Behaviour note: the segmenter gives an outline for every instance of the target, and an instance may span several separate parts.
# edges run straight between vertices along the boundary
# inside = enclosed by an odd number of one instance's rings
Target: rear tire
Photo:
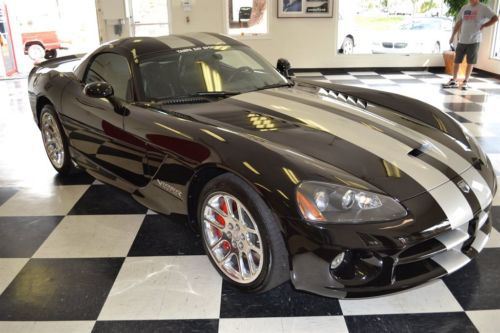
[[[39,60],[44,58],[45,54],[46,53],[44,47],[39,44],[31,44],[27,49],[27,53],[30,58],[35,61]]]
[[[197,212],[199,226],[201,231],[204,249],[213,265],[225,280],[244,291],[263,292],[271,289],[281,284],[289,279],[288,253],[285,244],[277,219],[270,209],[254,189],[241,179],[231,173],[226,173],[215,178],[208,182],[201,192]]]
[[[54,168],[59,174],[66,175],[72,172],[74,168],[69,149],[68,142],[61,124],[53,106],[47,103],[42,109],[40,116],[40,128],[45,149],[50,162]]]

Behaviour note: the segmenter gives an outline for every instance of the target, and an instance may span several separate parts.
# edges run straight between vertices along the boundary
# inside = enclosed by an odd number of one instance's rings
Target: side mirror
[[[281,59],[278,59],[276,68],[278,71],[280,73],[288,79],[290,79],[291,76],[290,71],[291,66],[289,61],[283,58],[279,58]]]
[[[114,92],[113,88],[109,83],[105,82],[93,82],[93,83],[86,84],[82,92],[86,95],[90,97],[97,98],[108,98],[112,96],[113,96]]]

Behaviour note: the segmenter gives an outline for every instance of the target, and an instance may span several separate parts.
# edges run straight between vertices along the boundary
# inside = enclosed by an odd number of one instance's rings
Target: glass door
[[[134,36],[155,36],[168,35],[170,31],[169,28],[168,0],[129,0],[129,6],[132,19],[132,32]]]

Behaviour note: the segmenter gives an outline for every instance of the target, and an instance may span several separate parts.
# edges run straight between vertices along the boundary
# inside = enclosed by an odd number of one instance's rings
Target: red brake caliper
[[[222,226],[225,226],[225,221],[224,217],[219,214],[215,212],[214,211],[216,221]],[[224,198],[221,197],[219,200],[219,206],[222,211],[227,214],[227,206],[226,206]],[[230,244],[226,241],[222,243],[222,245],[225,251],[228,251],[230,248]],[[222,238],[222,232],[218,229],[216,229],[216,233],[219,238]]]

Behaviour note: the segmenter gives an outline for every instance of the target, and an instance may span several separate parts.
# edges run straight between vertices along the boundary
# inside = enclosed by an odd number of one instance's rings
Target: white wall
[[[500,59],[494,59],[490,56],[492,55],[494,32],[497,27],[493,26],[494,27],[487,28],[483,33],[483,41],[481,45],[477,67],[477,68],[500,75]],[[496,0],[491,2],[491,8],[496,9],[497,14],[500,6],[500,0]],[[500,25],[498,22],[497,25]]]
[[[353,67],[412,67],[443,66],[443,60],[441,55],[362,55],[339,55],[336,50],[337,26],[336,12],[338,14],[339,0],[334,0],[334,18],[277,18],[277,9],[276,0],[269,0],[270,5],[269,26],[269,36],[258,38],[239,38],[244,42],[255,49],[273,63],[280,57],[288,58],[294,68],[330,68]],[[186,13],[181,6],[181,0],[170,0],[170,13],[171,33],[178,34],[202,31],[224,33],[224,0],[192,0],[192,11]],[[96,0],[101,36],[104,41],[120,37],[112,34],[110,23],[106,25],[104,19],[113,19],[126,16],[125,0]],[[481,48],[479,62],[477,67],[491,72],[500,73],[500,61],[490,59],[492,34],[493,29],[489,29],[485,34],[483,44]],[[494,0],[496,7],[500,0]]]
[[[99,35],[101,43],[128,36],[130,35],[130,27],[127,15],[126,0],[96,0],[96,6],[97,18],[99,29]],[[115,34],[114,25],[118,24],[123,22],[121,34]]]
[[[441,55],[414,55],[410,56],[400,55],[338,55],[336,51],[336,40],[337,22],[336,18],[277,18],[277,0],[270,0],[269,31],[269,36],[262,38],[250,39],[246,38],[242,41],[254,48],[273,63],[280,57],[284,57],[291,61],[293,67],[300,68],[364,67],[408,67],[431,66],[443,66],[443,61]],[[172,33],[182,33],[192,31],[206,31],[224,33],[223,20],[224,0],[193,0],[193,10],[189,13],[182,11],[181,0],[171,0],[171,11]],[[334,0],[334,13],[338,13],[339,0]],[[190,23],[186,23],[185,16],[190,16]]]

